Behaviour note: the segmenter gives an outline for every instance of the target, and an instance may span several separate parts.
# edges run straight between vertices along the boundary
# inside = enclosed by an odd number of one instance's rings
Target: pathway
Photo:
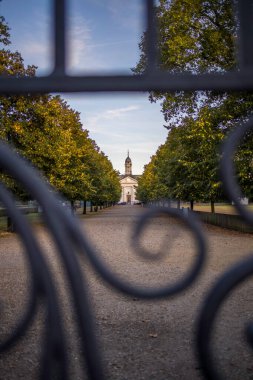
[[[253,236],[224,230],[211,226],[204,226],[208,241],[208,261],[203,272],[194,285],[175,298],[156,301],[144,301],[123,295],[106,286],[85,260],[81,260],[81,264],[88,277],[91,300],[96,317],[97,333],[103,352],[107,376],[109,380],[144,379],[152,380],[179,379],[201,379],[199,365],[195,359],[193,347],[195,324],[199,309],[205,294],[217,277],[232,265],[252,251],[253,245]],[[156,218],[150,226],[142,242],[148,250],[155,252],[162,241],[162,246],[166,253],[159,262],[144,260],[136,255],[131,243],[131,232],[139,214],[146,212],[143,208],[136,206],[117,206],[83,217],[80,221],[87,235],[101,256],[112,269],[126,280],[146,286],[158,286],[167,282],[173,282],[181,276],[194,258],[194,244],[189,233],[177,221],[163,217]],[[253,379],[252,352],[247,347],[242,347],[240,334],[245,322],[252,317],[252,281],[247,281],[233,296],[226,305],[219,320],[215,342],[217,355],[230,380]],[[10,235],[1,239],[0,252],[0,276],[1,312],[6,311],[1,317],[0,332],[4,335],[13,324],[25,303],[28,272],[17,237]],[[43,310],[40,310],[39,316],[31,328],[27,337],[8,355],[4,355],[0,360],[0,379],[35,379],[40,348],[39,338],[43,319]],[[38,227],[36,232],[55,274],[61,294],[62,305],[65,315],[65,321],[70,338],[78,340],[71,315],[71,306],[62,272],[62,266],[56,259],[53,242],[42,227]],[[76,346],[72,341],[70,345],[72,379],[81,379]]]

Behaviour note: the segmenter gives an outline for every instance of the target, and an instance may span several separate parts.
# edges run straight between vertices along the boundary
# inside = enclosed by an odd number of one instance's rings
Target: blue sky
[[[68,0],[68,21],[69,31],[68,35],[69,47],[68,74],[111,73],[131,73],[130,68],[135,66],[138,61],[139,53],[138,44],[144,27],[144,0]],[[106,93],[102,95],[94,94],[63,94],[62,96],[72,108],[80,112],[83,125],[90,133],[90,137],[94,139],[111,161],[115,169],[124,172],[124,162],[128,148],[132,159],[134,174],[140,174],[143,170],[143,166],[149,162],[150,157],[165,140],[167,134],[159,104],[151,104],[148,100],[148,94],[141,93],[115,94]],[[50,38],[52,21],[50,11],[52,4],[51,0],[1,0],[0,5],[0,14],[4,16],[11,29],[12,50],[20,51],[26,64],[34,64],[38,66],[38,75],[45,75],[51,72],[52,67]]]

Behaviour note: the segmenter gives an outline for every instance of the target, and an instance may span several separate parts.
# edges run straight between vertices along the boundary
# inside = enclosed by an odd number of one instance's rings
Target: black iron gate
[[[74,252],[85,253],[93,266],[103,279],[119,291],[138,297],[147,299],[168,297],[182,291],[194,281],[201,270],[205,255],[205,239],[199,224],[194,216],[189,217],[174,209],[152,209],[140,220],[135,233],[136,239],[148,219],[161,212],[180,218],[189,226],[197,242],[198,255],[189,272],[179,283],[161,288],[138,288],[119,278],[103,263],[81,231],[77,222],[60,207],[57,196],[51,193],[36,171],[24,162],[6,144],[0,143],[0,163],[2,168],[24,186],[43,208],[45,219],[54,237],[61,259],[65,266],[76,311],[77,320],[90,378],[103,380],[104,376],[100,360],[99,347],[97,346],[84,276],[80,268]],[[197,75],[185,74],[174,75],[157,70],[156,32],[153,0],[146,0],[147,19],[147,70],[143,75],[107,76],[70,76],[66,74],[66,11],[65,0],[54,0],[54,69],[51,75],[44,77],[23,78],[0,77],[0,94],[15,94],[61,92],[87,92],[144,91],[157,90],[161,91],[188,90],[253,90],[253,9],[252,0],[238,0],[238,12],[240,31],[239,68],[233,72]],[[26,248],[31,267],[32,287],[28,308],[24,311],[23,318],[11,333],[7,340],[0,343],[0,350],[5,351],[19,339],[26,331],[37,307],[38,300],[43,296],[47,309],[47,318],[46,333],[44,337],[44,353],[42,359],[41,379],[50,379],[53,372],[53,368],[57,368],[59,378],[68,380],[67,351],[57,295],[54,282],[40,247],[23,215],[17,209],[8,190],[0,185],[0,198],[7,209]],[[221,277],[210,291],[198,319],[197,334],[197,348],[200,365],[207,379],[222,379],[221,375],[216,367],[210,345],[210,338],[215,317],[222,303],[232,289],[253,273],[253,256],[232,268]],[[239,203],[240,191],[235,179],[235,173],[232,157],[240,140],[253,126],[253,118],[245,124],[238,127],[225,142],[221,168],[223,180],[229,197],[244,220],[253,226],[253,215]],[[253,323],[247,329],[249,343],[253,345]]]

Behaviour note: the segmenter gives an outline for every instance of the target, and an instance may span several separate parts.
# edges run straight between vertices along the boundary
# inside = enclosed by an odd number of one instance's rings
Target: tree
[[[166,197],[179,200],[189,201],[193,207],[193,201],[211,201],[212,206],[218,200],[224,199],[224,196],[219,175],[219,166],[220,154],[219,147],[220,143],[224,138],[225,133],[214,123],[213,115],[208,108],[203,108],[197,120],[190,117],[184,119],[184,123],[178,127],[171,130],[164,145],[160,146],[155,156],[152,157],[151,162],[147,165],[141,178],[140,197],[144,194],[148,200],[156,199]]]
[[[223,192],[219,175],[219,171],[220,151],[219,147],[221,142],[224,138],[224,132],[212,121],[212,115],[208,108],[203,108],[197,120],[190,118],[185,119],[185,124],[177,128],[172,130],[167,139],[167,149],[168,153],[167,166],[168,184],[174,197],[184,200],[190,201],[192,205],[194,200],[203,201],[211,201],[211,204],[224,198]]]
[[[96,197],[101,202],[105,200],[110,202],[118,200],[120,188],[118,177],[107,157],[101,152],[94,141],[89,138],[88,131],[83,129],[79,113],[70,108],[66,102],[59,96],[43,95],[10,96],[8,95],[0,97],[0,112],[1,122],[0,137],[13,145],[17,151],[39,169],[45,180],[49,182],[53,188],[57,190],[72,202],[78,199],[90,199]],[[12,76],[34,76],[36,72],[36,66],[25,67],[20,53],[11,51],[4,48],[0,50],[0,74]],[[2,16],[0,22],[0,42],[5,46],[10,44],[9,28]],[[12,179],[1,173],[2,180],[18,195],[22,198],[29,197]]]
[[[151,102],[160,101],[168,130],[170,131],[168,149],[175,149],[174,157],[170,151],[171,158],[168,162],[170,173],[167,183],[173,194],[184,198],[205,199],[204,194],[212,200],[223,196],[217,177],[217,170],[219,154],[217,156],[218,145],[237,124],[246,121],[250,116],[253,104],[253,94],[247,91],[243,91],[235,93],[211,91],[200,91],[192,92],[176,91],[172,93],[164,93],[151,91],[149,97]],[[229,70],[240,70],[236,66],[235,48],[238,36],[238,21],[233,12],[236,1],[226,0],[197,0],[193,2],[189,0],[160,0],[159,4],[156,9],[158,23],[160,55],[161,59],[160,68],[172,73],[189,72],[194,75],[206,72],[223,72]],[[250,159],[253,145],[251,136],[237,153],[236,160],[239,181],[244,190],[245,194],[252,194],[252,186],[250,182],[252,175],[252,163]],[[141,54],[139,62],[133,70],[136,74],[144,72],[146,67],[146,33],[143,34],[140,45]],[[208,184],[201,174],[206,168],[210,180]],[[188,138],[191,143],[187,144],[185,133],[186,128]],[[200,141],[201,133],[206,137]],[[210,153],[208,148],[206,143],[210,144]],[[203,150],[197,145],[201,143]],[[194,159],[194,149],[197,153]],[[176,127],[179,131],[173,131]],[[177,157],[176,151],[180,152]]]
[[[29,110],[28,107],[25,114],[30,116],[24,120],[19,121],[12,125],[12,140],[19,151],[37,167],[41,171],[52,186],[60,192],[68,199],[72,201],[79,199],[91,199],[96,202],[113,202],[118,200],[120,187],[118,177],[107,157],[100,151],[95,142],[88,137],[88,131],[82,129],[79,113],[71,109],[64,100],[57,96],[52,96],[46,95],[41,97],[31,104]]]
[[[72,201],[82,198],[87,197],[91,190],[91,178],[85,164],[85,148],[90,148],[87,131],[83,131],[79,118],[79,114],[70,108],[60,97],[45,96],[31,106],[29,120],[22,124],[16,125],[15,128],[19,136],[17,145],[22,154],[32,162],[44,175],[53,187],[60,191],[64,196]]]
[[[187,72],[194,74],[206,72],[223,72],[226,70],[231,70],[235,68],[235,48],[237,27],[231,0],[197,0],[193,2],[190,0],[161,0],[156,10],[158,23],[160,58],[160,65],[161,69],[166,70],[172,73]],[[173,127],[181,124],[186,116],[196,117],[202,106],[216,106],[224,100],[229,95],[221,92],[205,91],[193,92],[177,91],[173,93],[164,93],[151,91],[149,97],[151,102],[156,101],[161,102],[163,114],[168,127]],[[146,67],[146,54],[145,50],[146,42],[146,34],[143,34],[140,46],[141,54],[139,62],[133,70],[136,73],[143,73]]]
[[[142,175],[140,177],[138,181],[138,186],[136,192],[136,197],[141,201],[145,203],[154,199],[156,199],[156,194],[154,191],[157,181],[157,179],[154,172],[154,167],[153,156],[148,164],[144,166],[144,171]]]
[[[164,177],[165,173],[163,169],[166,150],[165,144],[159,147],[155,155],[151,156],[151,160],[144,168],[144,172],[138,181],[138,186],[136,194],[136,197],[140,200],[145,203],[149,201],[152,201],[164,198],[168,198],[170,196],[168,187],[166,181]]]
[[[5,96],[0,96],[0,138],[14,145],[13,136],[12,134],[13,126],[17,121],[22,120],[27,117],[24,111],[27,104],[35,98],[29,95],[27,96],[18,96],[5,94]],[[19,52],[12,52],[5,47],[11,44],[10,39],[9,27],[5,21],[4,17],[0,16],[0,43],[4,45],[0,50],[0,75],[15,76],[19,77],[24,76],[35,76],[36,66],[24,66],[23,60]],[[27,197],[27,193],[11,178],[1,172],[0,177],[14,193],[19,194],[22,198]]]
[[[117,202],[120,198],[121,191],[121,187],[119,181],[118,173],[114,170],[112,165],[107,156],[97,148],[94,152],[93,157],[89,160],[90,170],[92,173],[92,183],[95,189],[91,196],[90,200],[97,206],[99,205]]]

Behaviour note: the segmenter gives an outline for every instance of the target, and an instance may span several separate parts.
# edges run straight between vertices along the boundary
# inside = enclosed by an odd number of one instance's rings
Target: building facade
[[[134,204],[135,203],[139,201],[136,198],[136,192],[138,185],[138,179],[139,175],[133,175],[132,172],[132,162],[128,151],[127,159],[126,157],[125,164],[125,174],[120,176],[120,180],[121,188],[122,189],[120,203]]]

